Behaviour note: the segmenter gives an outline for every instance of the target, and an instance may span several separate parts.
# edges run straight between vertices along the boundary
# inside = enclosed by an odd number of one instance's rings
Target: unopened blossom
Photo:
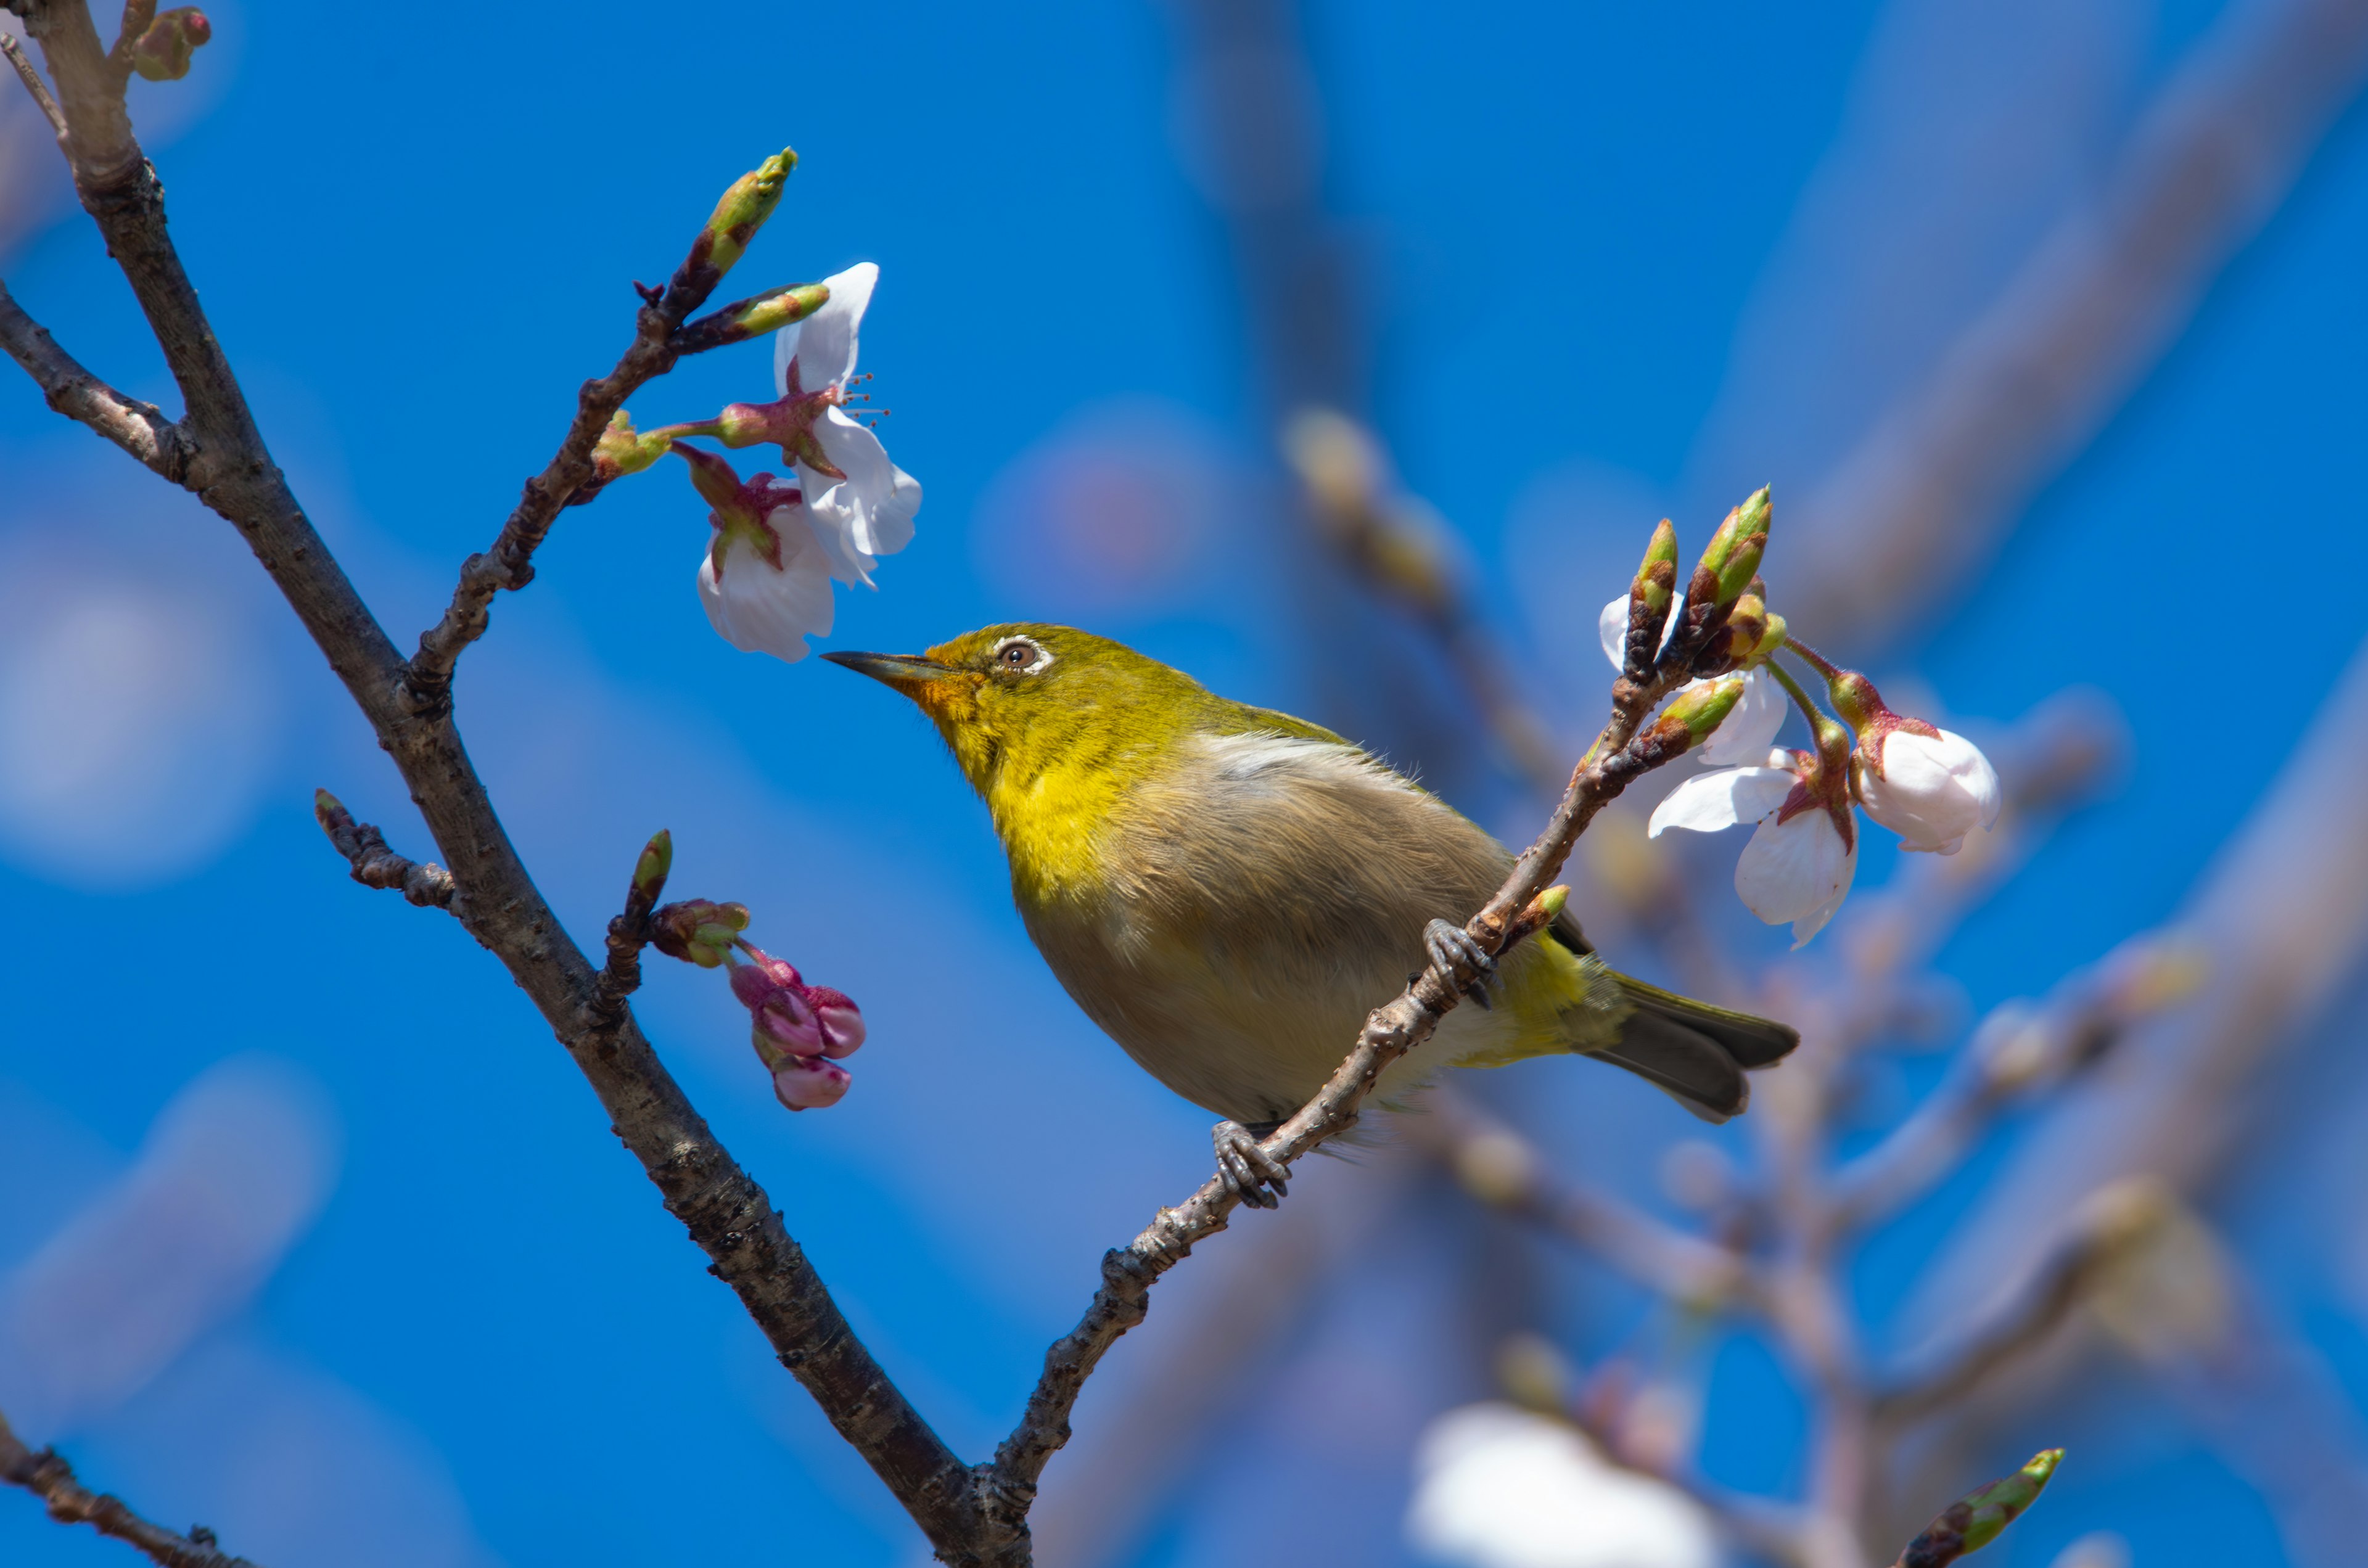
[[[860,1011],[846,994],[829,987],[807,986],[793,965],[748,946],[746,962],[734,961],[730,974],[733,992],[752,1015],[752,1044],[773,1080],[777,1099],[790,1110],[819,1108],[837,1103],[848,1088],[852,1077],[835,1059],[850,1055],[861,1045],[865,1032]]]
[[[1753,914],[1770,925],[1791,923],[1796,949],[1826,926],[1847,894],[1855,874],[1856,829],[1848,797],[1848,733],[1829,721],[1821,729],[1819,753],[1770,750],[1761,765],[1714,769],[1686,779],[1661,802],[1651,817],[1647,834],[1654,838],[1671,828],[1712,833],[1749,822],[1758,826],[1738,859],[1735,881],[1737,892]]]
[[[829,562],[813,527],[801,492],[764,472],[743,483],[725,459],[678,441],[670,449],[690,464],[694,483],[711,506],[712,536],[696,580],[701,603],[717,632],[742,651],[764,652],[793,664],[807,655],[806,636],[829,632],[835,613]]]
[[[1901,835],[1903,849],[1955,855],[1971,831],[1993,827],[2002,806],[2002,790],[1996,771],[1980,749],[1964,736],[1889,710],[1870,680],[1857,672],[1824,667],[1835,708],[1857,733],[1851,774],[1854,790],[1871,818]]]
[[[1755,667],[1745,674],[1742,697],[1707,741],[1694,750],[1713,767],[1732,767],[1758,761],[1771,745],[1783,722],[1786,705],[1783,694],[1764,670]],[[1615,670],[1624,669],[1631,599],[1625,593],[1605,606],[1598,620],[1602,649]],[[1682,597],[1673,601],[1664,627],[1663,643],[1683,619]],[[1691,690],[1708,684],[1698,678],[1680,690]]]

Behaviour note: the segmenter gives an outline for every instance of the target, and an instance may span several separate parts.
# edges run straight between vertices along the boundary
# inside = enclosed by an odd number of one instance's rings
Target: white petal
[[[911,541],[921,487],[891,462],[875,433],[834,407],[814,428],[825,458],[847,476],[818,496],[808,491],[809,505],[818,510],[840,509],[848,514],[852,540],[858,549],[871,555],[896,553]]]
[[[1786,719],[1787,700],[1780,686],[1762,669],[1755,668],[1746,675],[1743,693],[1737,703],[1699,751],[1704,762],[1713,767],[1748,766],[1759,760],[1769,749]]]
[[[870,574],[877,561],[860,548],[855,540],[852,513],[845,507],[810,505],[804,510],[805,527],[824,554],[830,576],[851,585],[859,584],[876,587]],[[810,484],[828,483],[827,480],[811,473],[801,464],[798,469],[802,482]]]
[[[798,355],[804,323],[801,322],[785,326],[777,332],[774,361],[774,379],[776,396],[786,396],[789,392],[789,369]]]
[[[1782,768],[1746,767],[1713,770],[1685,779],[1659,803],[1649,821],[1648,836],[1656,837],[1670,828],[1713,833],[1747,822],[1756,822],[1779,809],[1799,781],[1793,773]]]
[[[857,360],[859,329],[879,276],[877,266],[867,261],[823,280],[831,291],[828,300],[805,321],[777,335],[776,354],[777,384],[782,392],[811,392],[844,383],[852,373]],[[791,357],[797,358],[798,388],[786,387],[787,371]]]
[[[1880,774],[1861,763],[1854,768],[1869,816],[1901,835],[1906,850],[1952,853],[1975,826],[1988,827],[1996,822],[2003,797],[1996,773],[1978,748],[1960,735],[1943,730],[1936,738],[1895,730],[1882,744]]]
[[[1605,606],[1599,618],[1600,641],[1604,653],[1615,671],[1624,669],[1626,635],[1631,602],[1630,595],[1623,593]]]
[[[703,555],[697,581],[701,603],[717,632],[742,651],[766,652],[792,664],[807,655],[805,636],[829,632],[835,609],[825,559],[793,507],[778,508],[769,519],[782,539],[783,568],[776,569],[738,539],[728,544],[720,579],[712,551]]]
[[[1764,822],[1739,857],[1735,879],[1737,893],[1754,915],[1769,925],[1793,923],[1797,948],[1826,924],[1846,895],[1855,870],[1855,845],[1846,845],[1833,819],[1822,809],[1812,808],[1782,822]]]

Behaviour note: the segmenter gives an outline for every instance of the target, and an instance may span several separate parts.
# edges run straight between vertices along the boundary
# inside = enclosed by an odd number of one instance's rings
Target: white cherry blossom
[[[805,501],[806,517],[828,554],[832,574],[843,582],[869,584],[877,557],[901,551],[912,539],[922,491],[917,482],[892,462],[874,431],[845,413],[857,360],[859,330],[879,275],[878,266],[867,261],[825,279],[830,296],[812,315],[778,332],[775,346],[775,384],[786,411],[776,437],[792,461]]]
[[[1667,796],[1649,819],[1648,836],[1656,837],[1670,828],[1713,833],[1750,822],[1758,827],[1737,861],[1735,887],[1748,908],[1768,925],[1791,923],[1796,949],[1806,942],[1828,922],[1846,896],[1855,874],[1856,830],[1847,800],[1836,801],[1814,753],[1768,751],[1761,765],[1714,769],[1686,779]]]
[[[712,534],[696,578],[701,605],[718,633],[742,651],[767,653],[792,664],[807,655],[806,636],[828,633],[835,615],[830,563],[816,529],[810,525],[801,492],[763,472],[742,483],[727,461],[715,454],[677,443],[672,449],[690,464],[695,484],[710,504]]]
[[[1734,767],[1757,761],[1771,745],[1783,722],[1787,704],[1781,689],[1762,668],[1755,668],[1746,673],[1743,693],[1734,708],[1705,742],[1692,750],[1713,767]],[[1616,671],[1624,667],[1630,597],[1624,593],[1605,606],[1599,618],[1600,639],[1605,654]],[[1683,596],[1674,597],[1663,633],[1664,644],[1683,616]],[[1680,689],[1690,690],[1709,684],[1698,678]]]

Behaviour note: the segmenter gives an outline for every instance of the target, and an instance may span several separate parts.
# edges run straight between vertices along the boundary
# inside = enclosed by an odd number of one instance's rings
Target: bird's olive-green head
[[[868,675],[905,694],[931,717],[970,782],[992,803],[1013,789],[1036,788],[1056,775],[1096,772],[1123,781],[1138,775],[1183,734],[1211,726],[1229,705],[1181,673],[1108,639],[1054,625],[1023,623],[987,627],[912,656],[833,652],[825,658]]]

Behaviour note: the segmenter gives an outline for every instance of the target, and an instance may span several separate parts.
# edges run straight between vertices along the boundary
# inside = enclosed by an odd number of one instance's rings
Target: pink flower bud
[[[752,1015],[752,1045],[774,1079],[777,1096],[790,1110],[818,1108],[835,1104],[846,1092],[851,1079],[846,1070],[826,1059],[848,1056],[863,1043],[865,1029],[859,1008],[842,993],[828,987],[805,985],[793,965],[749,947],[747,962],[734,961],[730,976],[733,992]]]
[[[836,1063],[817,1057],[791,1057],[774,1072],[774,1086],[779,1102],[792,1111],[830,1107],[843,1097],[852,1081],[848,1072]]]
[[[811,1055],[825,1051],[823,1035],[812,1009],[793,991],[780,991],[753,1011],[752,1040],[761,1058],[777,1066],[780,1057]]]
[[[802,978],[793,965],[752,948],[749,962],[734,964],[731,978],[732,990],[743,1004],[753,1010],[760,1006],[778,991],[800,989]]]
[[[862,1045],[866,1037],[866,1028],[858,1006],[843,993],[827,986],[805,987],[805,999],[814,1010],[823,1036],[823,1054],[833,1059],[849,1056]]]

